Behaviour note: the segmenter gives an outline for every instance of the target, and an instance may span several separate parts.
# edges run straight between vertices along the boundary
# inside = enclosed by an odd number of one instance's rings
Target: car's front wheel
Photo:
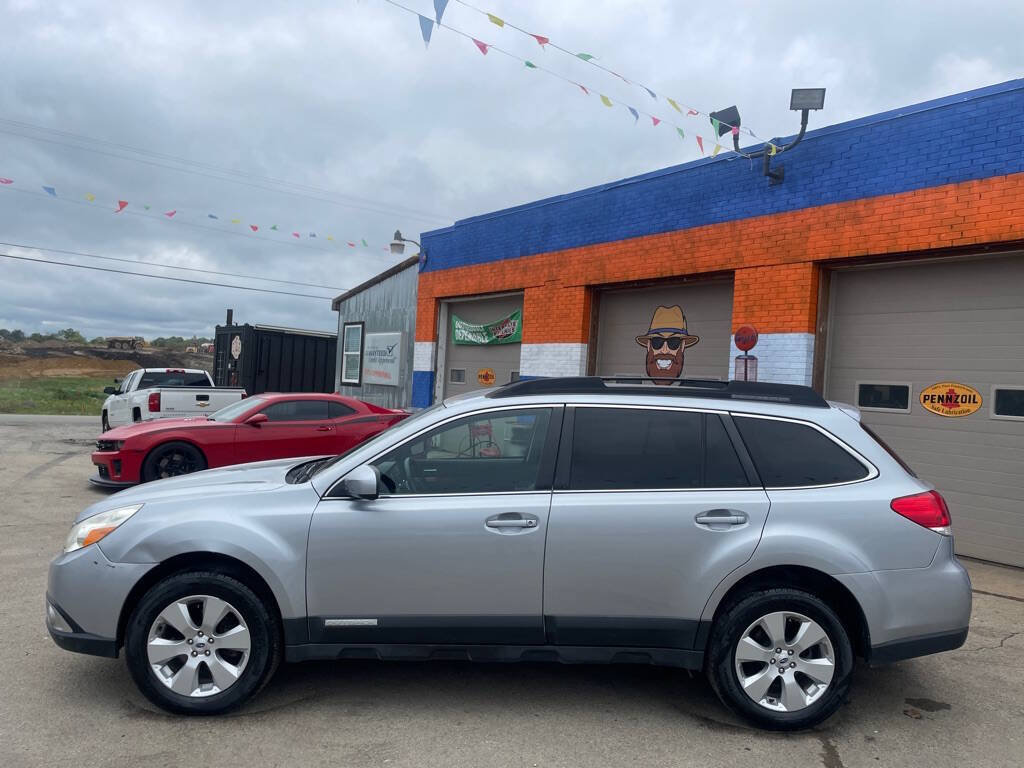
[[[842,703],[849,689],[853,665],[853,652],[847,632],[837,614],[817,596],[796,589],[778,588],[750,593],[729,607],[716,621],[708,646],[707,674],[715,691],[726,705],[760,727],[773,730],[797,730],[811,727],[830,717]]]
[[[143,694],[156,705],[168,711],[181,714],[219,714],[238,707],[252,697],[269,681],[281,658],[281,638],[277,620],[269,607],[246,585],[231,576],[214,572],[188,572],[172,576],[158,583],[147,592],[130,616],[125,635],[125,653],[130,673]]]
[[[141,479],[145,482],[197,472],[207,468],[207,462],[201,451],[191,444],[183,442],[172,442],[157,446],[151,451],[143,463]]]

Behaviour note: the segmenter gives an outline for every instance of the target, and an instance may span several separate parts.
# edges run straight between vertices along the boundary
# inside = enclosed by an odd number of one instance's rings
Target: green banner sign
[[[471,324],[452,314],[452,340],[454,344],[465,345],[488,345],[514,343],[519,343],[522,339],[522,310],[517,310],[509,315],[494,322],[483,324]]]

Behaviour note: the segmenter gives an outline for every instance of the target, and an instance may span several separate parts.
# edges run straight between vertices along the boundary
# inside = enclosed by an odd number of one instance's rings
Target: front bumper
[[[60,647],[73,651],[113,657],[117,656],[119,623],[122,609],[131,590],[155,564],[114,563],[107,559],[97,543],[70,553],[58,555],[50,564],[47,591],[46,625],[51,636]]]
[[[122,488],[137,484],[141,481],[141,455],[131,451],[122,450],[115,451],[96,451],[91,454],[92,463],[97,467],[97,474],[90,477],[90,482],[96,485],[111,488]]]

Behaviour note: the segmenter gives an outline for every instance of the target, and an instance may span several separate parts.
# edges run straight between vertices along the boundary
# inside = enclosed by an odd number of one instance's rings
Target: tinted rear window
[[[683,489],[712,487],[746,487],[748,483],[735,451],[718,415],[701,413],[650,409],[604,408],[577,408],[575,418],[569,488],[576,490]]]
[[[824,485],[854,481],[867,477],[868,469],[833,440],[812,427],[792,422],[758,418],[734,417],[735,423],[754,462],[765,487],[792,487]]]
[[[342,403],[334,401],[328,401],[328,418],[333,419],[340,418],[355,413],[354,409]]]
[[[165,372],[146,372],[142,376],[137,389],[141,389],[153,387],[211,387],[210,381],[205,373]]]

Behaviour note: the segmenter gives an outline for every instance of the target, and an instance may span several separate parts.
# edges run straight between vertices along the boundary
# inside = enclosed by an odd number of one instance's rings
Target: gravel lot
[[[859,665],[849,703],[819,730],[793,735],[764,734],[747,728],[724,710],[703,680],[680,671],[643,667],[338,662],[285,666],[254,704],[234,715],[215,719],[187,719],[162,714],[136,692],[122,660],[99,659],[60,651],[48,637],[42,621],[47,565],[62,543],[74,514],[104,493],[86,484],[92,469],[88,456],[99,418],[0,416],[0,616],[4,620],[0,653],[0,765],[11,767],[71,764],[210,767],[238,764],[285,766],[623,766],[846,766],[1022,766],[1024,755],[1024,572],[969,562],[976,591],[970,637],[962,650],[874,669]]]

